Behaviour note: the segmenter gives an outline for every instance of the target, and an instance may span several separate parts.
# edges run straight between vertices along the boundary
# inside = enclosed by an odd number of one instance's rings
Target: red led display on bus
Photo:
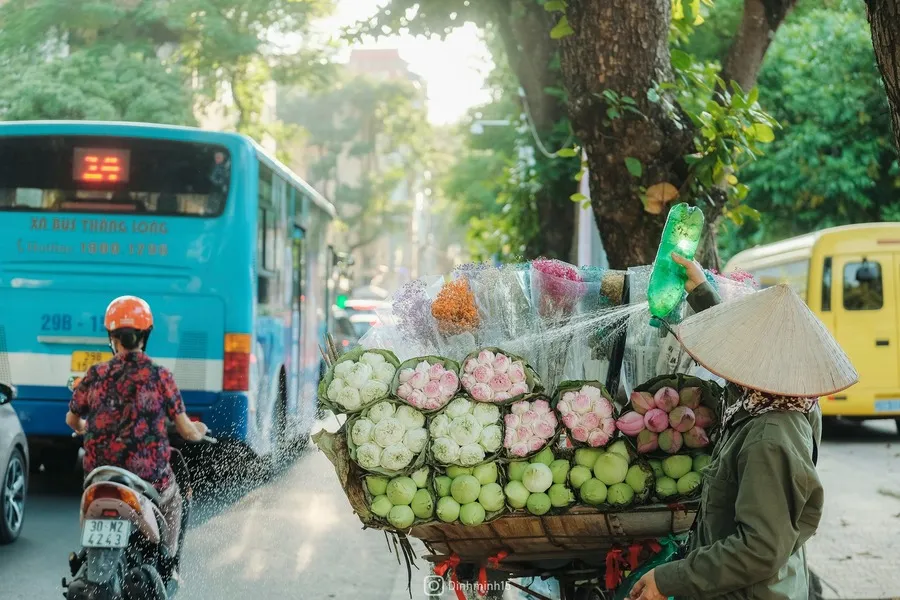
[[[73,162],[73,176],[75,181],[93,183],[124,183],[129,181],[130,154],[129,150],[119,149],[75,148]]]

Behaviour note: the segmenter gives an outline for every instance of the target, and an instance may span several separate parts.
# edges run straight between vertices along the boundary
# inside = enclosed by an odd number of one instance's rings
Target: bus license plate
[[[77,351],[72,353],[71,362],[71,371],[79,373],[85,372],[96,364],[110,360],[113,354],[96,351]]]
[[[893,399],[891,400],[881,400],[875,401],[875,412],[900,412],[900,399]]]
[[[86,520],[84,524],[82,539],[82,546],[88,548],[125,548],[128,544],[131,527],[130,522],[124,520],[106,519],[98,519],[94,520]]]

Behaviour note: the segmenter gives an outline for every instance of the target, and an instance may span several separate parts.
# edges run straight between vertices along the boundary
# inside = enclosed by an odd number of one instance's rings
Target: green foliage
[[[747,202],[762,213],[762,221],[731,230],[723,249],[727,254],[755,243],[762,243],[835,225],[869,221],[895,220],[900,209],[897,193],[900,183],[896,162],[897,155],[890,138],[890,121],[887,102],[875,60],[864,14],[854,8],[847,10],[812,9],[796,17],[778,33],[759,78],[760,97],[785,127],[765,155],[747,169],[745,179],[750,189]]]

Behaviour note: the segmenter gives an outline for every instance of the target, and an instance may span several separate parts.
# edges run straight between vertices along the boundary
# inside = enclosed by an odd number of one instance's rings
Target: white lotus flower
[[[469,444],[461,447],[459,461],[462,466],[473,466],[483,461],[485,457],[485,452],[483,448],[480,444]]]
[[[432,451],[436,459],[444,464],[453,464],[459,459],[460,453],[460,447],[455,441],[448,437],[441,437],[434,440],[432,447]]]
[[[362,407],[360,394],[358,390],[352,387],[344,387],[338,394],[334,401],[348,411],[354,411]]]
[[[415,429],[410,429],[405,433],[403,443],[409,450],[415,454],[419,453],[423,450],[428,439],[428,433],[425,428],[417,428]]]
[[[385,362],[374,367],[375,377],[377,380],[386,384],[391,384],[395,375],[396,371],[395,367],[389,363]]]
[[[465,398],[460,397],[451,401],[447,406],[445,412],[449,418],[454,419],[462,416],[471,412],[472,408],[472,403]]]
[[[357,449],[357,461],[362,468],[370,469],[380,466],[381,460],[382,448],[373,443],[368,443],[361,446]]]
[[[374,423],[368,419],[362,418],[355,421],[352,428],[351,437],[353,441],[358,447],[371,441],[372,437],[372,431],[374,427]]]
[[[479,441],[480,445],[484,448],[485,451],[491,453],[496,451],[500,448],[502,441],[502,428],[498,425],[489,425],[482,430]]]
[[[424,427],[425,423],[425,417],[421,412],[410,406],[406,405],[399,406],[394,416],[407,430]]]
[[[384,418],[388,418],[393,416],[395,412],[395,405],[389,402],[385,401],[374,405],[368,411],[367,415],[369,420],[376,424],[383,420]]]
[[[447,415],[442,413],[433,418],[430,423],[429,429],[432,437],[435,438],[441,438],[449,436],[450,419]]]
[[[365,352],[361,357],[359,362],[368,365],[374,369],[380,365],[385,364],[386,360],[382,354],[375,352]]]
[[[386,469],[393,470],[399,470],[405,468],[412,462],[414,455],[412,451],[402,444],[398,443],[389,446],[385,448],[381,456],[381,466]]]
[[[369,380],[373,378],[373,369],[368,365],[358,362],[344,378],[348,386],[361,390]]]
[[[354,361],[349,360],[345,360],[336,364],[334,368],[334,376],[337,378],[345,378],[347,374],[351,371],[356,364]]]
[[[477,443],[480,438],[483,427],[476,417],[470,414],[467,414],[453,420],[450,425],[450,433],[452,438],[461,446]]]
[[[382,448],[401,443],[403,439],[406,429],[399,421],[390,417],[386,417],[373,427],[372,439]]]
[[[473,414],[482,425],[489,425],[498,422],[500,418],[500,412],[499,407],[493,404],[478,403],[474,407]]]

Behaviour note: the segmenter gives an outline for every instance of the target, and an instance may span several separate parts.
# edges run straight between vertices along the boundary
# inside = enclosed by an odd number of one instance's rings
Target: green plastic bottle
[[[673,261],[670,253],[675,252],[693,261],[699,244],[704,224],[704,217],[700,208],[689,206],[685,203],[679,203],[671,208],[667,218],[648,287],[648,298],[651,315],[662,320],[671,314],[684,298],[684,287],[687,277],[685,269]]]

